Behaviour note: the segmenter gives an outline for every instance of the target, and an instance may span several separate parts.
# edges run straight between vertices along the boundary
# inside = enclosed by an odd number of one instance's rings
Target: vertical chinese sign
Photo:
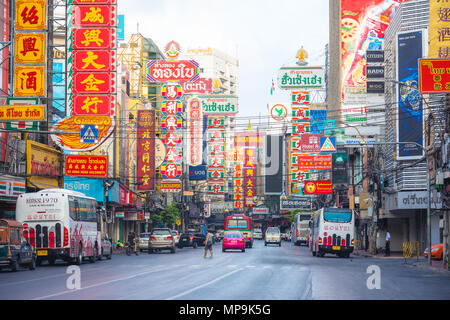
[[[448,1],[434,0],[430,0],[429,23],[429,45],[428,58],[444,58],[448,59],[450,56],[450,36],[449,32],[450,28],[450,4]]]
[[[244,203],[244,207],[253,207],[257,204],[255,200],[257,196],[257,148],[253,147],[248,147],[248,143],[244,150],[244,157],[243,174],[244,180],[243,178]]]
[[[193,98],[188,101],[187,116],[188,125],[187,127],[188,139],[187,143],[188,147],[188,161],[189,165],[197,166],[202,164],[203,134],[203,115],[201,106],[201,102],[198,98]]]
[[[67,91],[66,118],[55,124],[55,129],[60,131],[79,132],[79,135],[68,135],[60,134],[52,136],[55,142],[63,149],[75,151],[88,151],[97,148],[114,131],[115,125],[116,88],[117,84],[116,77],[117,17],[117,5],[116,0],[69,0],[68,7],[67,26],[68,32],[66,61],[67,73]]]
[[[243,149],[235,145],[235,153],[233,161],[234,170],[233,175],[233,188],[234,206],[237,210],[241,210],[244,206],[244,190],[243,163],[244,158],[243,153]]]
[[[181,101],[179,100],[182,96],[182,89],[181,85],[173,83],[162,85],[161,94],[164,101],[161,103],[162,121],[161,125],[164,131],[164,140],[166,148],[166,153],[164,161],[161,167],[161,174],[163,179],[161,183],[163,185],[171,184],[171,188],[162,188],[162,191],[171,192],[181,192],[182,158],[182,112],[183,110]]]
[[[208,130],[207,137],[207,170],[208,190],[208,194],[216,196],[220,194],[220,198],[224,197],[226,185],[226,159],[225,152],[226,146],[225,123],[225,116],[207,116],[207,126]]]
[[[0,119],[5,121],[12,120],[18,120],[17,124],[8,123],[7,128],[12,128],[35,127],[35,121],[46,121],[46,106],[36,104],[38,98],[46,96],[46,57],[47,19],[46,12],[47,4],[46,0],[17,0],[15,10],[15,24],[14,59],[14,95],[17,99],[21,99],[21,103],[13,103],[8,99],[9,106],[0,106]]]
[[[155,191],[155,115],[155,110],[138,110],[137,117],[138,124],[137,127],[137,166],[136,170],[137,178],[137,191]]]
[[[290,143],[291,150],[290,151],[290,156],[289,163],[290,161],[289,174],[290,184],[288,194],[296,195],[301,194],[302,187],[304,187],[304,179],[309,178],[309,170],[300,170],[298,164],[298,160],[302,152],[307,152],[304,150],[304,135],[309,134],[310,130],[310,91],[292,91],[291,93],[292,101],[291,99],[292,117],[292,133]]]

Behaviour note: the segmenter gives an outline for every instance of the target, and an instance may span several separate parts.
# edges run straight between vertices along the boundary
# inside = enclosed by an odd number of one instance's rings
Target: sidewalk
[[[365,250],[355,250],[352,255],[366,257],[370,257],[384,259],[403,259],[403,254],[399,252],[391,252],[391,254],[390,256],[386,256],[382,253],[381,253],[374,255],[373,255],[369,252]]]

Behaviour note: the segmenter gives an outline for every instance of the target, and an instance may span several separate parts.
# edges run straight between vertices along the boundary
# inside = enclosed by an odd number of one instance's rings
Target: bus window
[[[72,220],[79,220],[78,213],[78,204],[73,196],[70,196],[68,197],[69,201],[69,215]]]
[[[324,211],[324,220],[329,222],[344,223],[348,223],[351,221],[352,217],[352,212],[350,211]]]
[[[240,228],[244,229],[248,228],[248,225],[247,220],[229,219],[231,220],[228,220],[227,228]]]

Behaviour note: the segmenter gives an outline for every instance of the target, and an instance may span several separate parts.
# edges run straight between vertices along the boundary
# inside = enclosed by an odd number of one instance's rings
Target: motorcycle
[[[133,251],[136,255],[140,255],[138,253],[138,250],[135,250],[135,247],[133,246],[130,245],[128,241],[126,244],[126,252],[127,256],[130,256]],[[135,246],[136,246],[137,241],[135,239]]]

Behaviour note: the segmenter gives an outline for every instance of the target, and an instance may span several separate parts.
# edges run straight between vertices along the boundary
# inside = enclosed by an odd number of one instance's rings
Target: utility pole
[[[430,178],[429,163],[428,154],[426,148],[416,142],[386,142],[372,143],[368,143],[364,141],[360,141],[360,146],[379,145],[392,145],[409,144],[413,144],[421,148],[425,153],[427,180],[426,184],[427,194],[427,225],[428,235],[427,239],[429,255],[428,253],[428,263],[431,267],[432,262],[431,259],[431,244],[432,246],[431,237],[431,208],[430,185]]]

